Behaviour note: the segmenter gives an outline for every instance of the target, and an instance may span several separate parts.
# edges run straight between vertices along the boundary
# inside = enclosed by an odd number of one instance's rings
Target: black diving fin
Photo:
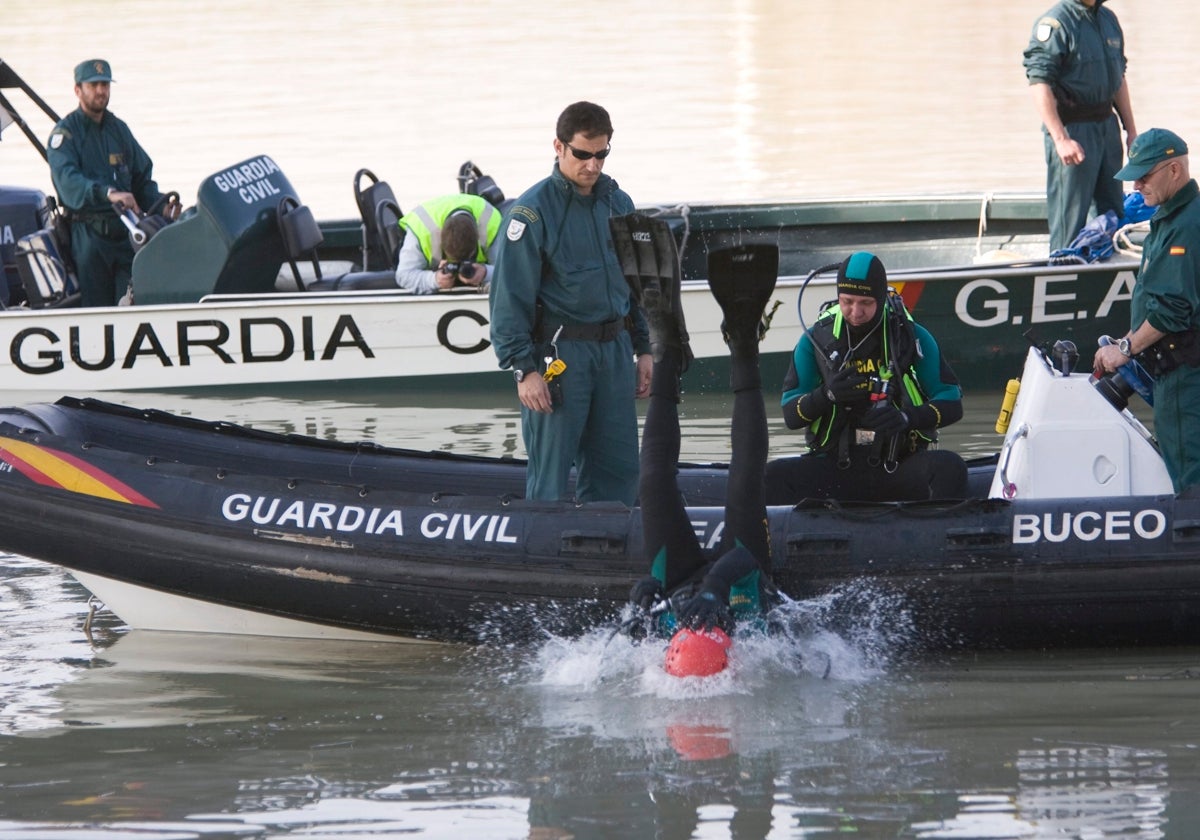
[[[681,272],[677,245],[668,223],[637,212],[623,216],[609,218],[609,224],[622,272],[629,284],[634,301],[642,307],[650,324],[652,345],[660,342],[680,347],[684,350],[685,365],[691,356],[681,297]],[[655,359],[661,358],[661,350],[655,350]]]
[[[725,314],[722,329],[727,342],[732,344],[738,337],[754,335],[754,342],[760,341],[766,330],[774,311],[767,315],[764,311],[774,290],[778,275],[779,259],[778,247],[773,244],[747,244],[709,252],[708,258],[708,281],[711,292]]]

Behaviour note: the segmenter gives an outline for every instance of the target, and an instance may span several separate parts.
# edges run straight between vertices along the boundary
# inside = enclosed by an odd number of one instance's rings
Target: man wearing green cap
[[[1051,252],[1068,246],[1085,224],[1093,202],[1099,215],[1111,210],[1123,217],[1123,191],[1111,177],[1121,165],[1123,153],[1117,116],[1126,132],[1126,145],[1132,144],[1137,134],[1127,81],[1123,34],[1115,14],[1103,6],[1104,0],[1062,0],[1038,19],[1024,54],[1024,66],[1044,132],[1044,145],[1047,168],[1047,205]]]
[[[932,448],[938,429],[962,419],[961,391],[956,377],[931,334],[911,318],[898,294],[889,294],[886,270],[877,256],[860,251],[845,259],[838,270],[837,303],[827,308],[796,344],[781,401],[785,424],[791,429],[805,429],[809,452],[803,456],[777,459],[766,466],[767,504],[793,504],[804,498],[873,501],[890,501],[961,498],[966,494],[967,470],[964,460],[954,452]]]
[[[152,162],[124,122],[107,111],[112,80],[109,62],[94,58],[76,65],[74,90],[80,106],[56,124],[46,145],[52,179],[61,204],[68,210],[71,218],[71,249],[77,270],[82,306],[108,306],[117,304],[129,285],[134,252],[125,227],[115,211],[118,204],[137,213],[156,204],[162,196],[152,176]],[[174,200],[161,211],[170,221],[177,217],[180,207]]]
[[[1188,146],[1172,131],[1154,128],[1138,136],[1130,151],[1128,164],[1115,174],[1116,180],[1131,181],[1148,206],[1158,207],[1150,223],[1151,230],[1143,246],[1142,259],[1131,300],[1131,331],[1118,341],[1098,348],[1094,363],[1097,374],[1111,372],[1135,357],[1155,376],[1153,414],[1157,441],[1177,493],[1200,483],[1200,442],[1195,435],[1200,426],[1200,200],[1200,189],[1189,173]]]

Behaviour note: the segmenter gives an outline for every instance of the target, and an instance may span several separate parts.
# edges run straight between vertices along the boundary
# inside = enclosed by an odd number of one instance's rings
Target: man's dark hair
[[[562,143],[569,143],[576,134],[581,134],[590,140],[603,135],[611,140],[613,129],[609,114],[602,106],[586,101],[581,101],[569,105],[559,116],[556,128],[556,136]]]
[[[443,225],[441,239],[442,250],[446,258],[451,262],[473,261],[477,253],[479,242],[477,223],[471,212],[465,209],[453,211]]]

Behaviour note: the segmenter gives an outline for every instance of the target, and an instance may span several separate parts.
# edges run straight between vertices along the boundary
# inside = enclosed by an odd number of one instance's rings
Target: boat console
[[[273,293],[278,272],[286,257],[277,221],[277,208],[284,197],[299,201],[287,177],[269,156],[259,155],[223,169],[206,178],[199,187],[195,206],[185,211],[178,220],[159,231],[136,254],[132,268],[136,305],[193,302],[210,293]]]
[[[989,497],[1009,499],[1061,499],[1097,497],[1172,495],[1175,490],[1152,435],[1128,408],[1115,406],[1088,374],[1059,370],[1040,348],[1029,349]]]

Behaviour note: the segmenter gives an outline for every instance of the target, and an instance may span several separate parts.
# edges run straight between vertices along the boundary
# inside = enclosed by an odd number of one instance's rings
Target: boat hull
[[[0,313],[0,373],[10,389],[25,392],[84,393],[111,391],[162,391],[350,383],[383,389],[442,390],[451,381],[462,387],[511,388],[511,379],[499,369],[490,341],[487,295],[473,294],[415,296],[394,292],[336,292],[261,296],[214,296],[199,303],[87,309],[15,310]],[[1129,296],[1135,277],[1133,264],[1119,261],[1084,267],[1011,266],[969,270],[896,272],[892,279],[912,312],[938,339],[944,354],[967,385],[998,388],[1028,347],[1027,328],[1075,339],[1081,348],[1094,346],[1098,334],[1120,334],[1127,328]],[[821,304],[837,296],[831,276],[821,276],[807,285],[794,276],[778,282],[773,300],[780,304],[762,346],[765,380],[781,382],[801,330],[798,312],[802,300],[805,323],[814,322]],[[720,333],[721,314],[702,280],[685,283],[683,301],[697,365],[688,386],[700,391],[724,390],[728,381],[727,351]]]
[[[311,440],[70,400],[6,413],[0,427],[0,549],[62,565],[93,586],[109,607],[134,628],[343,637],[358,635],[469,642],[530,639],[579,632],[616,618],[632,581],[645,572],[639,510],[616,504],[540,503],[518,499],[524,465],[514,461],[423,454]],[[769,511],[776,582],[789,597],[814,600],[824,625],[851,635],[882,623],[908,628],[902,640],[916,648],[1191,643],[1200,638],[1200,502],[1164,494],[1079,499],[977,498],[953,502],[874,504],[809,503]],[[685,466],[680,477],[698,539],[710,557],[718,550],[723,522],[723,468],[716,466]],[[996,463],[973,464],[973,485],[990,482]],[[274,630],[234,617],[242,612],[281,622]],[[169,595],[167,605],[144,606],[156,592]],[[188,602],[205,608],[185,613]]]

